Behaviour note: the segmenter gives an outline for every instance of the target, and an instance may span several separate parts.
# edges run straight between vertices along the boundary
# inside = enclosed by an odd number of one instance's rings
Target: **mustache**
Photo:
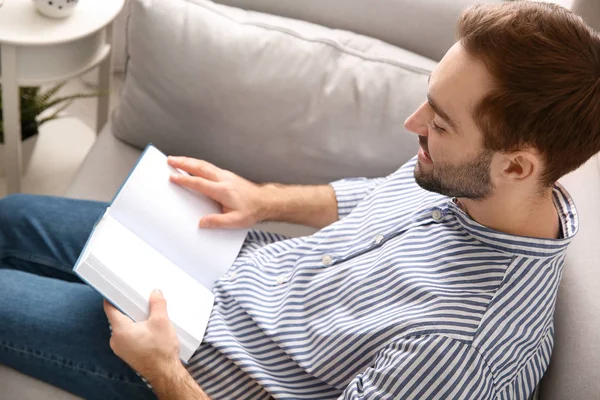
[[[430,153],[428,152],[427,139],[423,136],[418,135],[419,144],[423,149],[425,152]]]

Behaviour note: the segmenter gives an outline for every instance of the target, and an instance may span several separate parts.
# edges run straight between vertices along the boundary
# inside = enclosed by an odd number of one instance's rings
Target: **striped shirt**
[[[332,183],[337,197],[340,220],[311,236],[292,239],[252,230],[230,272],[218,282],[214,290],[216,300],[204,341],[187,366],[190,373],[211,399],[527,399],[547,368],[553,344],[553,313],[567,246],[578,229],[576,210],[569,193],[557,183],[552,190],[562,227],[563,239],[544,239],[516,236],[494,231],[475,222],[456,205],[454,199],[421,189],[413,177],[416,156],[387,178],[342,180]]]

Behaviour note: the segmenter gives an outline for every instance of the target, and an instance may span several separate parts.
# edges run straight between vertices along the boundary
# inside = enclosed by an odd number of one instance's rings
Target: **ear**
[[[536,151],[532,149],[525,149],[521,150],[502,154],[501,167],[500,173],[501,178],[507,182],[515,183],[522,182],[533,177],[537,177],[540,173],[542,169],[542,162],[541,155]]]

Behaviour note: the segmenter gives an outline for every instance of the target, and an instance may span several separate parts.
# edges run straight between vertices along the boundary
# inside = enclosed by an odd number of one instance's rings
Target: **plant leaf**
[[[60,113],[64,111],[67,108],[73,103],[73,100],[70,100],[60,108],[49,116],[41,119],[38,122],[38,127],[45,123],[58,118],[60,117]]]
[[[54,111],[49,116],[41,118],[38,122],[38,126],[49,121],[60,117],[60,113],[70,106],[76,99],[97,97],[107,95],[108,93],[101,92],[82,94],[73,94],[60,97],[54,98],[58,93],[68,82],[62,82],[53,86],[43,93],[40,87],[21,87],[19,92],[20,98],[20,105],[21,121],[23,125],[30,121],[35,121],[43,113],[49,109],[56,106],[61,106],[58,110]],[[0,89],[0,143],[4,142],[2,102],[2,92]]]
[[[37,96],[36,96],[38,100],[38,103],[42,104],[47,102],[50,98],[57,94],[67,83],[66,81],[55,85],[46,92]]]
[[[39,105],[35,108],[36,112],[36,115],[38,115],[50,108],[64,102],[71,101],[77,99],[96,97],[98,96],[95,94],[76,94],[58,98],[43,104]]]

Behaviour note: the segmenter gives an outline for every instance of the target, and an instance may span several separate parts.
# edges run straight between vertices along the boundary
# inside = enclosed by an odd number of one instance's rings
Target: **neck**
[[[464,198],[458,198],[457,204],[475,221],[491,229],[514,235],[541,238],[555,239],[559,237],[560,225],[558,214],[552,198],[552,189],[541,197],[538,196],[533,200],[511,193],[499,194],[500,190],[492,196],[483,200],[475,200]]]

